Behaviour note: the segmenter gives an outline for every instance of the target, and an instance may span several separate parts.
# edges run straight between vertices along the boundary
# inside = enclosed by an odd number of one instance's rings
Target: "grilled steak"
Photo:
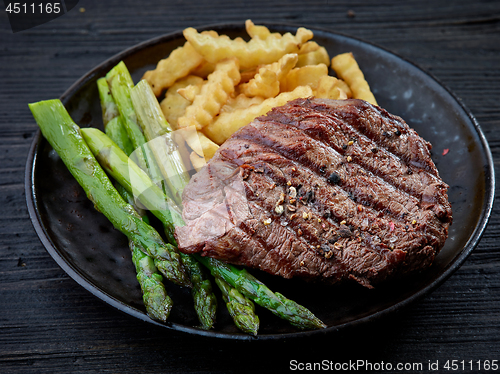
[[[175,232],[180,250],[186,253],[199,253],[231,263],[244,265],[285,277],[321,278],[333,283],[346,279],[353,279],[368,287],[394,275],[420,270],[429,266],[445,242],[452,219],[451,207],[447,199],[447,185],[442,181],[430,156],[431,145],[423,139],[400,118],[361,100],[298,99],[275,109],[239,130],[223,144],[207,165],[194,176],[183,193],[183,215],[187,226],[177,228]]]

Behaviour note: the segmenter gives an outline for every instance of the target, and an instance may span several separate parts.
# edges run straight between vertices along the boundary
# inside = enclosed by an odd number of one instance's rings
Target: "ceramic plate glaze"
[[[476,121],[456,97],[433,77],[410,62],[370,43],[321,29],[313,29],[316,41],[327,48],[330,56],[349,51],[354,54],[381,107],[401,117],[424,138],[433,144],[433,158],[445,182],[449,184],[449,197],[453,211],[453,221],[446,244],[430,269],[420,274],[409,277],[403,282],[387,283],[371,291],[358,285],[328,286],[283,279],[255,271],[251,272],[273,289],[307,307],[329,326],[320,333],[333,332],[348,326],[365,323],[399,309],[430,291],[440,284],[461,265],[477,244],[489,218],[494,196],[493,162],[487,143]],[[255,339],[236,330],[223,304],[219,302],[218,320],[214,330],[206,331],[196,328],[197,322],[189,290],[167,285],[168,291],[175,303],[168,323],[164,324],[153,321],[146,315],[125,236],[112,227],[105,217],[97,212],[57,155],[39,132],[33,143],[27,163],[26,182],[26,193],[29,212],[37,233],[49,253],[68,275],[92,293],[115,308],[140,319],[166,328],[207,336],[235,339]],[[95,82],[121,60],[125,61],[136,83],[146,70],[152,69],[159,60],[184,43],[183,33],[177,32],[142,43],[115,56],[90,71],[65,92],[61,98],[76,123],[83,127],[92,126],[102,128],[101,111]],[[319,333],[316,331],[299,331],[263,308],[257,307],[261,323],[258,339],[274,339],[304,336]],[[246,36],[243,23],[206,26],[198,29],[214,29],[231,37]],[[295,33],[297,26],[268,24],[269,28],[274,31]],[[450,150],[443,156],[444,149]]]

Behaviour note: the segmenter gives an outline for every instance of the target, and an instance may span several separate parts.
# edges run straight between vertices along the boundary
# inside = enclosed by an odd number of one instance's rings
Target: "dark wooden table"
[[[362,38],[393,51],[427,69],[453,91],[474,114],[487,137],[497,166],[500,161],[500,1],[355,1],[351,2],[286,0],[280,1],[181,1],[81,0],[76,7],[63,16],[43,25],[12,34],[5,11],[0,14],[0,270],[0,373],[128,373],[285,371],[294,368],[290,360],[305,363],[327,361],[342,363],[351,360],[367,360],[372,363],[423,363],[424,373],[432,372],[427,364],[439,361],[442,371],[445,361],[500,360],[500,210],[495,206],[488,227],[480,243],[460,269],[431,294],[397,313],[372,324],[314,338],[274,342],[240,342],[196,337],[155,327],[122,314],[99,300],[69,278],[46,252],[32,226],[25,203],[24,180],[26,157],[37,128],[27,106],[29,102],[58,97],[76,80],[91,68],[120,51],[144,40],[186,27],[228,21],[241,22],[250,17],[254,22],[281,21],[312,27],[318,26]],[[475,372],[460,367],[455,372]]]

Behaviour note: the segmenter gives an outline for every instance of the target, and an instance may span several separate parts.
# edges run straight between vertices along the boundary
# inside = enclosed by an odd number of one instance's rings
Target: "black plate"
[[[455,96],[434,78],[413,64],[381,48],[359,40],[325,30],[314,29],[314,40],[326,47],[331,56],[348,51],[353,52],[374,92],[380,105],[392,113],[401,116],[422,136],[433,143],[433,158],[444,180],[450,185],[449,196],[452,205],[454,221],[445,246],[429,270],[400,282],[389,283],[374,290],[368,290],[356,285],[331,287],[308,284],[298,281],[289,281],[257,272],[253,273],[272,288],[308,307],[328,325],[326,332],[369,321],[396,310],[434,289],[460,266],[478,243],[490,215],[494,196],[494,175],[492,158],[486,141],[476,121]],[[52,149],[38,131],[28,158],[26,177],[26,194],[29,211],[36,231],[47,250],[60,266],[77,282],[102,300],[123,312],[159,326],[200,335],[236,339],[251,339],[236,329],[224,308],[220,306],[216,328],[210,332],[195,328],[197,322],[189,292],[184,289],[168,286],[175,303],[169,323],[163,324],[152,321],[145,313],[125,237],[111,226],[105,217],[94,210],[90,202]],[[95,81],[123,59],[137,82],[145,71],[154,67],[157,61],[184,42],[181,31],[142,43],[115,56],[90,71],[65,92],[61,98],[75,121],[81,126],[102,127],[101,113]],[[299,331],[262,308],[257,308],[261,321],[259,339],[286,338],[315,334],[315,331]],[[245,36],[243,24],[226,24],[206,27],[231,36]],[[282,32],[296,32],[296,26],[274,24],[269,26],[272,30]],[[443,156],[445,148],[450,151]]]

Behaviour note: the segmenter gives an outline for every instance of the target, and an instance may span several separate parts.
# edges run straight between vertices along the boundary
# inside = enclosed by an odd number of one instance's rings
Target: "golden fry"
[[[221,108],[221,113],[228,112],[232,112],[239,109],[244,109],[249,107],[253,105],[260,104],[264,101],[264,98],[260,96],[248,97],[242,93],[237,96],[229,99],[227,103]]]
[[[245,23],[245,27],[248,34],[251,38],[254,38],[265,39],[271,35],[271,33],[269,29],[265,26],[259,25],[255,25],[249,18]]]
[[[240,71],[241,77],[240,84],[249,82],[257,73],[258,69],[259,68],[255,67],[253,68],[252,68]]]
[[[178,90],[191,85],[200,85],[203,83],[203,79],[196,76],[190,75],[176,82],[166,90],[165,98],[161,101],[160,106],[167,121],[171,126],[173,130],[177,130],[178,126],[177,122],[179,117],[183,116],[187,107],[192,104],[176,92]]]
[[[346,93],[348,99],[352,98],[353,97],[352,92],[350,88],[346,82],[340,79],[339,78],[336,82],[336,86],[337,86]]]
[[[203,153],[201,156],[203,155],[206,161],[207,161],[212,158],[215,153],[219,147],[218,145],[211,140],[204,134],[202,132],[198,131],[198,136],[199,140]]]
[[[308,41],[301,46],[298,53],[299,55],[308,53],[313,52],[319,49],[321,47],[314,41]]]
[[[219,146],[209,139],[205,134],[200,131],[197,131],[193,128],[185,128],[178,131],[181,135],[187,144],[195,153],[201,157],[204,157],[206,161],[213,157]]]
[[[193,104],[187,107],[184,115],[178,119],[178,126],[181,128],[192,126],[196,126],[197,131],[208,125],[219,112],[221,108],[226,102],[235,89],[235,85],[239,84],[240,76],[238,62],[236,59],[227,59],[217,63],[215,71],[207,77],[207,82],[201,88],[200,92],[194,99]]]
[[[195,152],[194,151],[190,153],[189,158],[194,168],[197,172],[200,171],[203,166],[206,165],[206,159],[200,156]]]
[[[276,72],[277,79],[281,81],[296,65],[298,60],[298,54],[286,54],[276,62],[268,65],[268,69],[272,70],[272,71]]]
[[[247,108],[234,110],[235,111],[221,113],[216,120],[203,129],[203,131],[211,140],[220,145],[236,131],[242,127],[249,123],[257,117],[265,114],[274,107],[283,105],[289,101],[299,98],[304,98],[312,96],[313,92],[309,86],[301,86],[290,92],[284,92],[273,98],[269,98],[265,100],[260,104],[251,106]]]
[[[211,74],[215,69],[215,65],[214,63],[210,63],[204,60],[203,61],[203,62],[195,68],[191,70],[190,74],[198,76],[204,79],[206,79],[210,73]]]
[[[286,54],[278,61],[261,67],[255,77],[248,82],[239,86],[240,92],[248,96],[261,96],[265,98],[274,97],[280,93],[280,82],[291,70],[297,62],[298,58],[298,54]]]
[[[246,69],[264,64],[268,64],[276,61],[284,55],[288,53],[297,53],[302,45],[313,37],[312,31],[299,27],[295,36],[289,33],[283,35],[277,34],[271,34],[264,39],[256,37],[247,42],[241,38],[231,39],[227,35],[222,35],[215,37],[197,32],[194,28],[186,28],[183,33],[185,37],[202,56],[209,62],[214,63],[228,57],[235,57],[239,60],[241,69]]]
[[[205,81],[200,77],[201,82],[195,83],[197,84],[192,84],[185,87],[179,88],[177,91],[178,94],[191,103],[193,102],[197,94],[198,95],[201,91],[201,89]]]
[[[326,76],[321,77],[318,83],[318,85],[314,91],[314,95],[319,98],[325,98],[339,100],[348,98],[347,92],[343,90],[343,85],[340,80],[334,77],[328,75],[324,75]]]
[[[308,65],[317,65],[321,63],[325,64],[326,66],[330,66],[330,59],[329,55],[327,51],[324,47],[319,47],[318,49],[305,53],[299,53],[298,60],[296,67],[300,67]]]
[[[274,97],[279,94],[280,90],[280,86],[279,81],[275,72],[268,69],[262,68],[250,81],[239,86],[239,92],[247,96],[252,97],[259,96],[267,98]]]
[[[369,85],[365,79],[363,74],[352,54],[353,53],[343,53],[332,58],[331,65],[338,77],[345,81],[351,89],[353,98],[364,100],[372,104],[377,105],[377,102],[373,94],[370,89]]]
[[[320,64],[316,65],[309,65],[298,68],[292,69],[284,79],[280,83],[281,91],[291,91],[298,87],[307,85],[314,89],[316,88],[321,77],[328,75],[328,67],[324,64]]]
[[[179,47],[173,51],[171,53],[167,58],[163,59],[159,62],[154,70],[147,71],[142,78],[148,81],[157,97],[167,88],[171,86],[175,81],[188,75],[191,70],[195,68],[203,62],[203,58],[192,46],[188,41],[183,46]]]

